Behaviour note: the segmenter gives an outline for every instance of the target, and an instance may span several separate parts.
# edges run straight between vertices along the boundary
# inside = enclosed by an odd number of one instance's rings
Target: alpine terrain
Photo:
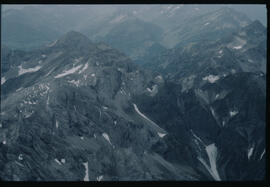
[[[104,12],[100,13],[101,5],[90,8],[81,6],[67,7],[58,10],[58,5],[53,6],[45,5],[5,10],[3,20],[1,52],[2,56],[1,67],[0,175],[0,180],[5,181],[169,181],[238,181],[265,180],[265,140],[266,114],[266,28],[262,23],[235,9],[217,5],[169,5],[127,5],[122,7],[118,5],[104,5]],[[78,17],[68,16],[68,12],[72,12]],[[23,28],[19,35],[18,28]]]

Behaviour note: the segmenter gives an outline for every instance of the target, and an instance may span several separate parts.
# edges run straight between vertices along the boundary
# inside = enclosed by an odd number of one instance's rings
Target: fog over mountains
[[[266,12],[265,5],[163,5],[96,5],[82,6],[53,5],[19,6],[5,5],[2,10],[2,42],[0,150],[0,180],[9,181],[157,181],[164,180],[187,181],[249,181],[265,179],[266,73]]]

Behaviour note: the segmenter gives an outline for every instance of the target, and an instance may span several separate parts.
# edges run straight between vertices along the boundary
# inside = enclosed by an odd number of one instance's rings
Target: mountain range
[[[15,27],[21,27],[15,22],[23,18],[12,13],[12,9],[9,16],[13,17],[14,23],[9,21],[8,15],[3,18],[10,27],[3,28],[1,87],[0,158],[0,179],[6,181],[154,181],[158,180],[189,181],[249,181],[265,179],[266,75],[266,28],[259,20],[253,21],[242,13],[227,7],[210,11],[199,6],[182,12],[174,13],[185,7],[178,5],[167,7],[154,6],[139,8],[135,5],[119,12],[116,5],[109,15],[101,12],[89,28],[87,24],[91,15],[98,15],[97,10],[85,15],[84,7],[73,8],[74,13],[80,12],[85,18],[68,32],[64,33],[64,23],[51,28],[51,33],[37,23],[26,23],[24,28],[40,34],[22,33],[28,36],[17,36],[22,43],[11,37],[16,32]],[[184,15],[177,23],[177,16]],[[34,35],[43,39],[33,40]],[[57,24],[59,17],[54,14]],[[44,21],[51,19],[44,16]],[[36,24],[36,30],[31,28]],[[162,15],[156,13],[163,11]]]

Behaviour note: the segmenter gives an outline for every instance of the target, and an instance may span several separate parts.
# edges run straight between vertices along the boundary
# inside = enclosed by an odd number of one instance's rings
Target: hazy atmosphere
[[[161,5],[2,5],[1,14],[1,101],[0,136],[0,181],[258,181],[265,179],[266,74],[267,34],[267,26],[266,5],[229,5],[163,4]]]

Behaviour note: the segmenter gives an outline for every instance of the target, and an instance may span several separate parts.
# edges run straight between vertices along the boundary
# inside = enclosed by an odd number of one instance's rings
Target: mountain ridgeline
[[[158,180],[193,181],[230,181],[265,180],[266,72],[266,28],[258,21],[252,21],[245,15],[229,8],[217,9],[210,11],[201,7],[182,13],[177,11],[184,8],[180,6],[162,8],[158,6],[152,7],[151,12],[135,6],[131,9],[110,13],[111,17],[100,15],[90,28],[77,25],[81,32],[70,31],[62,35],[58,26],[59,35],[51,40],[45,38],[38,47],[25,50],[13,48],[19,44],[7,38],[2,46],[1,97],[0,151],[0,179],[6,181],[154,181]],[[182,14],[178,22],[175,20]],[[88,22],[86,17],[82,22]],[[163,22],[169,24],[164,27]]]

